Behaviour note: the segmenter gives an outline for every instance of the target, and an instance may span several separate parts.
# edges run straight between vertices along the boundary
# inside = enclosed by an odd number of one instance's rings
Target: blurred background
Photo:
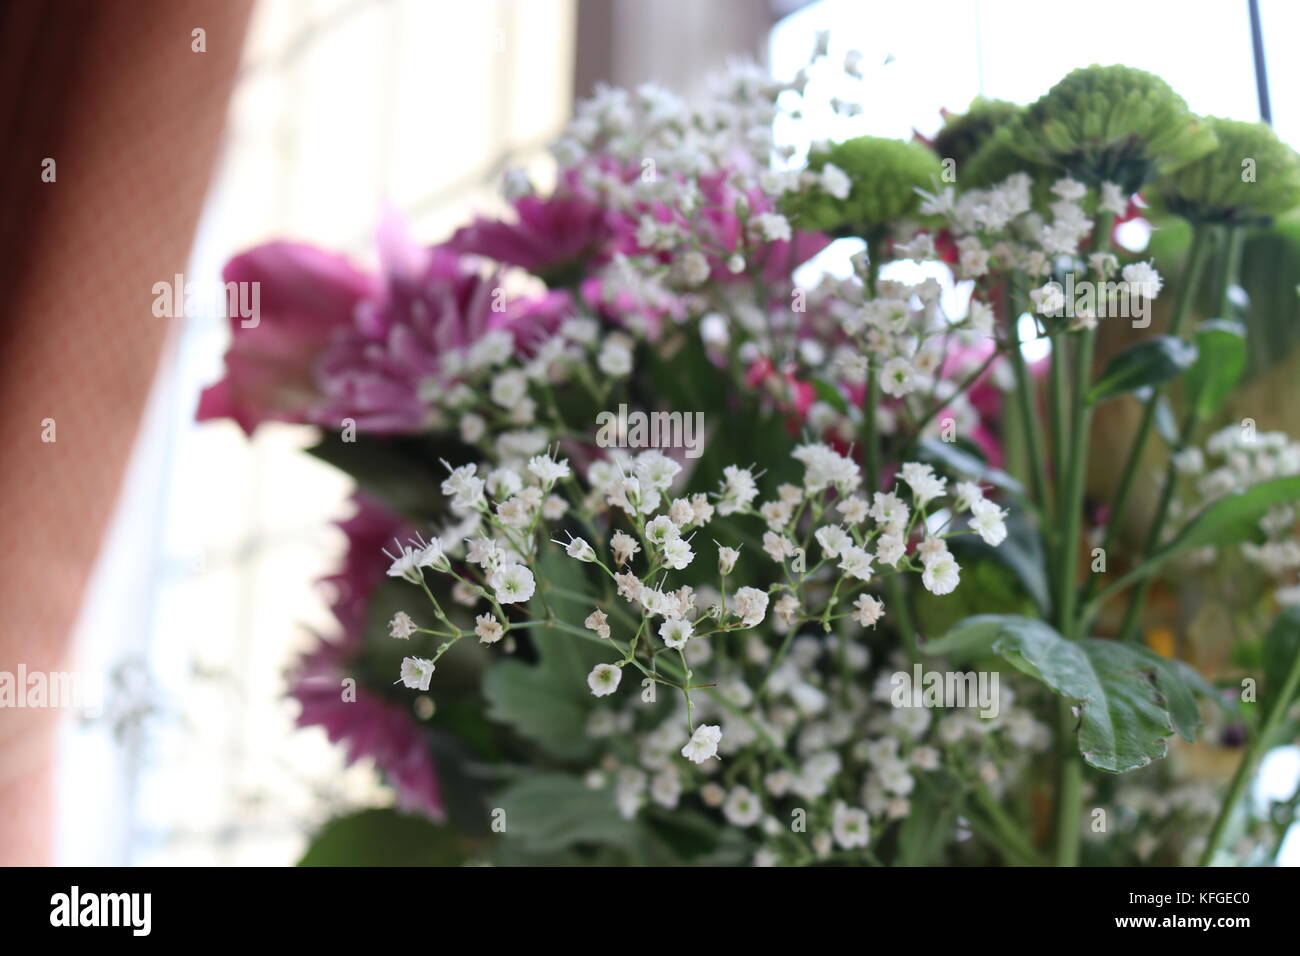
[[[545,183],[548,142],[563,126],[575,101],[601,83],[624,85],[652,81],[687,94],[730,58],[756,57],[786,77],[806,62],[816,30],[830,29],[833,53],[862,50],[870,95],[859,118],[815,117],[823,136],[932,134],[944,108],[961,112],[977,94],[1028,103],[1077,65],[1120,62],[1160,74],[1199,112],[1252,120],[1261,116],[1247,2],[1094,0],[1086,4],[1032,0],[480,0],[258,0],[243,23],[207,41],[236,43],[229,72],[230,94],[184,271],[187,281],[215,283],[228,256],[279,236],[304,240],[367,260],[379,213],[387,202],[407,215],[418,238],[438,242],[474,212],[497,210],[502,170],[521,165]],[[295,705],[283,699],[285,667],[333,621],[316,581],[338,562],[343,540],[329,522],[348,515],[349,480],[301,452],[312,441],[311,429],[270,423],[249,442],[234,423],[194,424],[198,391],[218,378],[229,331],[216,313],[152,319],[145,299],[137,321],[165,324],[159,370],[148,391],[129,465],[77,619],[74,642],[77,669],[100,675],[108,689],[102,715],[63,721],[56,779],[56,862],[82,864],[289,864],[298,858],[313,827],[340,807],[386,802],[372,771],[344,765],[319,729],[294,730]],[[1300,64],[1285,47],[1300,31],[1300,7],[1289,0],[1260,0],[1273,123],[1284,140],[1300,145]],[[174,29],[150,42],[189,45],[191,29],[240,5],[134,3],[130,15],[138,22],[169,6]]]

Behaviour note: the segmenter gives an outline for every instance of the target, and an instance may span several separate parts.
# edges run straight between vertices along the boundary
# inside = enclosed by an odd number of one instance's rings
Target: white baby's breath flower
[[[679,620],[666,620],[660,625],[658,633],[666,646],[675,649],[679,649],[685,646],[693,631],[692,625],[688,621],[677,619]]]
[[[476,617],[475,633],[479,638],[481,644],[492,644],[501,640],[504,635],[504,629],[500,621],[490,614],[484,614]]]
[[[856,546],[850,546],[843,549],[838,567],[848,575],[863,581],[870,581],[872,574],[872,564],[871,557],[863,548]]]
[[[419,629],[411,617],[403,611],[397,611],[389,623],[389,633],[391,638],[406,640]]]
[[[435,668],[432,660],[413,657],[405,657],[401,663],[400,676],[400,682],[408,688],[423,691],[428,691]]]
[[[611,636],[611,630],[607,622],[607,615],[601,609],[596,609],[585,619],[584,624],[586,628],[595,632],[602,638],[607,639]]]
[[[923,561],[922,584],[934,595],[944,595],[952,592],[958,586],[960,568],[954,558],[948,552],[941,552],[926,557]]]
[[[737,786],[729,794],[723,806],[723,814],[726,819],[735,826],[744,827],[752,826],[762,818],[762,806],[758,798],[747,788],[743,786]]]
[[[762,622],[766,614],[769,598],[767,592],[751,587],[742,587],[735,593],[733,611],[740,618],[745,627],[755,627]]]
[[[815,532],[815,537],[827,557],[833,559],[838,558],[842,550],[851,544],[852,540],[848,533],[839,525],[828,525],[820,528]]]
[[[876,542],[876,548],[875,559],[886,566],[895,567],[906,551],[906,542],[902,533],[887,532],[880,535]]]
[[[667,542],[662,549],[664,561],[667,566],[675,570],[682,570],[689,566],[693,560],[694,554],[687,541],[681,538],[677,538]]]
[[[560,479],[568,477],[571,473],[567,460],[556,461],[549,455],[540,455],[532,457],[528,464],[528,470],[541,481],[544,487],[548,488]]]
[[[495,589],[495,599],[501,604],[526,602],[532,597],[535,590],[535,581],[532,571],[523,565],[513,564],[503,564],[490,575],[489,584]]]
[[[907,359],[900,357],[894,357],[885,362],[880,375],[880,387],[885,394],[895,397],[900,397],[908,394],[916,388],[917,382],[914,368]]]
[[[739,555],[739,550],[724,546],[719,546],[718,551],[718,555],[719,573],[724,577],[730,574],[733,570]]]
[[[842,803],[837,803],[833,811],[832,831],[836,842],[845,850],[867,846],[869,842],[869,819],[867,813],[861,809],[848,807]]]
[[[851,187],[851,181],[843,170],[831,163],[826,163],[820,171],[819,182],[822,189],[836,199],[843,200],[848,198]]]
[[[695,763],[701,764],[717,755],[718,747],[722,734],[721,728],[716,725],[702,725],[696,728],[690,739],[681,749],[682,756]]]
[[[884,605],[882,601],[868,594],[860,594],[854,603],[853,618],[856,622],[865,627],[874,627],[884,614]]]
[[[599,697],[610,695],[616,691],[621,681],[622,670],[618,667],[610,664],[601,663],[595,666],[588,675],[587,682],[593,695]]]
[[[969,525],[981,538],[987,544],[996,547],[1004,541],[1008,533],[1004,523],[1007,512],[985,498],[972,502]]]

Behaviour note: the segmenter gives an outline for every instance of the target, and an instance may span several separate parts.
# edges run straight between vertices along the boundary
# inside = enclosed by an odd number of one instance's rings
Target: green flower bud
[[[1212,152],[1161,177],[1156,184],[1153,197],[1154,204],[1195,223],[1235,223],[1267,221],[1300,205],[1300,156],[1280,140],[1272,129],[1265,125],[1207,116],[1204,120],[1218,138],[1218,145]]]

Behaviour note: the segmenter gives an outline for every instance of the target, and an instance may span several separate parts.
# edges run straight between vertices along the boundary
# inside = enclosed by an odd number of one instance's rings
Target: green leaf
[[[1079,712],[1078,745],[1085,762],[1098,769],[1118,773],[1134,770],[1166,755],[1166,738],[1174,732],[1166,698],[1158,682],[1160,675],[1174,687],[1169,674],[1158,675],[1157,669],[1137,649],[1117,641],[1090,639],[1069,642],[1043,621],[1015,616],[982,615],[964,622],[942,639],[925,645],[926,653],[942,653],[959,659],[975,657],[991,651],[1064,697],[1077,702]]]
[[[850,406],[846,397],[840,389],[820,378],[814,377],[809,380],[819,400],[831,406],[844,415],[851,415]]]
[[[404,814],[392,809],[369,809],[329,821],[316,835],[298,865],[303,866],[459,866],[468,856],[458,834],[449,827],[437,824],[423,817]]]
[[[1263,700],[1266,715],[1274,706],[1288,707],[1290,702],[1282,699],[1285,695],[1285,685],[1288,674],[1297,656],[1300,656],[1300,606],[1293,605],[1285,608],[1278,616],[1265,638],[1264,649],[1264,677]]]
[[[1196,413],[1203,419],[1208,418],[1221,407],[1233,390],[1245,369],[1247,358],[1247,345],[1244,326],[1239,323],[1223,320],[1209,320],[1198,326],[1195,336],[1198,358],[1188,371],[1186,381],[1189,395],[1194,397]]]
[[[579,759],[589,755],[594,745],[585,728],[593,700],[585,681],[595,663],[612,662],[618,656],[613,648],[591,643],[571,633],[538,624],[530,632],[539,660],[532,665],[516,659],[502,659],[487,669],[482,689],[488,704],[488,717],[511,726],[519,735],[537,744],[556,757]],[[577,592],[588,590],[581,563],[562,555],[557,548],[548,548],[535,568],[539,591],[556,585]],[[595,605],[552,593],[546,598],[557,617],[569,621],[583,621]],[[540,592],[530,603],[531,613],[546,618]]]
[[[940,863],[943,852],[953,840],[958,816],[963,806],[962,790],[948,773],[935,772],[918,775],[916,787],[910,798],[912,810],[899,829],[896,865],[909,866],[928,866]]]
[[[967,476],[994,485],[1018,496],[1023,496],[1024,488],[1016,479],[999,469],[992,467],[976,455],[952,443],[925,436],[917,442],[917,458],[963,476]]]
[[[549,852],[582,843],[630,846],[638,835],[636,825],[619,814],[613,795],[608,789],[595,790],[588,787],[578,778],[559,773],[545,773],[525,778],[501,793],[497,799],[499,807],[504,811],[505,836],[532,852]]]
[[[1266,514],[1277,506],[1300,498],[1300,476],[1290,476],[1261,482],[1213,501],[1190,519],[1171,540],[1156,552],[1147,563],[1157,564],[1180,551],[1208,546],[1219,546],[1257,539],[1262,533],[1258,524]]]
[[[1166,698],[1166,708],[1174,727],[1185,740],[1194,743],[1201,724],[1200,712],[1197,695],[1216,700],[1214,691],[1195,670],[1184,662],[1166,658],[1148,648],[1137,645],[1128,645],[1155,670],[1157,686]]]
[[[1112,358],[1088,394],[1089,403],[1096,403],[1144,388],[1156,386],[1172,379],[1191,367],[1197,356],[1196,347],[1173,336],[1160,336],[1135,344]]]

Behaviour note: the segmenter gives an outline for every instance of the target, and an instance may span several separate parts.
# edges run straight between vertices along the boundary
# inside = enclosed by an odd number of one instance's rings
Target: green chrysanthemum
[[[1157,204],[1194,223],[1237,223],[1269,220],[1300,205],[1300,156],[1280,140],[1272,129],[1263,123],[1253,123],[1206,116],[1205,121],[1217,137],[1218,145],[1212,152],[1163,176],[1156,184],[1155,199]]]
[[[994,132],[1015,120],[1023,111],[1024,107],[1007,101],[977,97],[965,113],[949,115],[931,143],[931,149],[942,159],[953,159],[960,171]]]
[[[878,233],[893,223],[915,211],[920,199],[915,188],[932,189],[942,170],[938,158],[919,143],[872,137],[860,137],[837,144],[810,159],[809,170],[817,172],[830,163],[845,173],[851,184],[849,195],[842,200],[816,188],[787,196],[783,209],[800,228],[832,234],[866,236]]]
[[[1179,168],[1211,151],[1215,145],[1214,133],[1187,109],[1186,103],[1160,77],[1126,66],[1093,66],[1073,71],[992,138],[986,149],[1003,149],[1094,186],[1109,180],[1131,193],[1160,174]]]

